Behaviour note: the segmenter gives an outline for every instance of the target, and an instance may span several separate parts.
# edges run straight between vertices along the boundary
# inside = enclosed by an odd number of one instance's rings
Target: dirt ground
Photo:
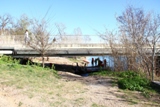
[[[84,85],[83,89],[85,89],[85,92],[81,92],[80,94],[68,94],[64,95],[64,97],[70,99],[70,101],[65,101],[63,105],[63,102],[60,107],[158,107],[157,105],[151,104],[147,102],[141,101],[141,99],[137,99],[138,103],[134,103],[134,101],[121,97],[125,94],[120,90],[119,91],[118,87],[113,84],[112,83],[112,79],[110,78],[104,77],[98,77],[92,76],[84,77],[68,72],[58,71],[59,75],[62,77],[61,80],[66,82],[66,85],[70,86],[70,82],[77,84],[79,83],[83,83]],[[0,84],[0,107],[54,107],[54,105],[48,105],[39,101],[39,97],[42,97],[41,93],[38,93],[36,98],[30,98],[22,93],[23,90],[25,90],[26,89],[21,90],[17,89],[13,87],[6,87]],[[50,59],[50,62],[68,64],[72,64],[72,61],[69,60],[65,58],[59,58],[58,57]],[[82,101],[83,105],[74,105],[71,103],[70,102],[74,99],[81,97],[80,98],[82,99],[78,99],[79,104]],[[55,100],[56,99],[55,97],[57,96],[54,96]],[[87,100],[82,100],[84,99],[86,99]]]

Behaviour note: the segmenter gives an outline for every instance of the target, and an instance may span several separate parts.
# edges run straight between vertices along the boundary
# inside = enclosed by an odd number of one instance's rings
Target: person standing
[[[107,62],[105,58],[104,60],[104,68],[106,68],[107,64]]]
[[[28,44],[29,43],[29,39],[28,30],[26,30],[25,33],[25,44]]]
[[[94,65],[94,58],[92,58],[91,63],[93,67]]]
[[[99,61],[99,58],[96,58],[95,61],[95,66],[97,66],[97,62]]]

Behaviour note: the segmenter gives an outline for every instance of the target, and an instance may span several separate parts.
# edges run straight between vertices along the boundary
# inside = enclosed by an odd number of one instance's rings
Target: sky
[[[95,35],[97,31],[102,32],[104,32],[106,28],[110,30],[115,30],[117,27],[117,22],[115,17],[122,14],[122,13],[128,5],[131,5],[137,8],[142,8],[147,12],[153,12],[157,14],[159,13],[160,15],[160,0],[0,0],[0,15],[6,14],[6,13],[11,15],[14,19],[18,19],[21,15],[26,14],[29,18],[33,18],[42,19],[48,11],[47,18],[48,19],[50,19],[50,27],[52,27],[57,23],[62,23],[66,28],[66,33],[69,34],[73,34],[75,28],[80,28],[82,32],[82,34],[87,35]]]

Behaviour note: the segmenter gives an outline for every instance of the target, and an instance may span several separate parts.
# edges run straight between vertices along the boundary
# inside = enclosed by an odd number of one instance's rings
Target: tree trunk
[[[155,64],[155,43],[153,47],[152,62],[152,81],[154,81],[154,76]]]
[[[42,63],[43,69],[45,67],[44,62],[44,55],[42,55]]]

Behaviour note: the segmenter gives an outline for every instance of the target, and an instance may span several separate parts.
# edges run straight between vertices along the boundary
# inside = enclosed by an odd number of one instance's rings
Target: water
[[[114,62],[112,57],[110,55],[106,55],[104,56],[88,56],[87,55],[86,60],[89,62],[87,66],[90,67],[92,66],[92,61],[91,63],[93,57],[95,61],[96,58],[98,58],[103,62],[106,58],[107,66],[109,66],[113,71],[114,65],[114,63],[112,62]],[[89,73],[83,73],[85,74],[81,74],[81,76],[85,77],[89,76]],[[98,69],[96,68],[90,68],[94,70],[92,71],[96,71],[93,69]],[[95,67],[95,62],[94,65]],[[97,64],[98,66],[98,63]]]
[[[96,58],[99,58],[103,63],[105,59],[107,63],[106,66],[107,66],[112,70],[114,70],[114,64],[115,66],[114,62],[114,58],[112,56],[108,55],[103,55],[105,56],[87,56],[86,59],[89,63],[87,66],[92,66],[91,62],[93,57],[95,61]],[[123,65],[123,70],[127,70],[128,69],[127,64],[127,60],[125,56],[119,56],[119,58],[118,59],[124,63],[122,63]],[[94,62],[94,64],[95,64],[95,63]]]
[[[86,59],[89,63],[87,66],[92,66],[91,62],[93,57],[95,61],[96,58],[98,58],[103,62],[106,58],[107,63],[107,67],[108,66],[112,68],[114,67],[114,64],[113,57],[110,56],[110,55],[107,55],[103,56],[87,56]],[[94,64],[95,66],[95,63]]]

